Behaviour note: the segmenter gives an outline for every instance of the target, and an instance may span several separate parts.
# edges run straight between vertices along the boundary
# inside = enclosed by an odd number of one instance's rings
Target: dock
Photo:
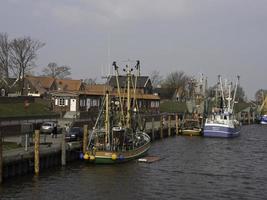
[[[157,156],[145,156],[147,157],[140,158],[139,157],[138,162],[147,163],[152,163],[160,160],[163,159]]]

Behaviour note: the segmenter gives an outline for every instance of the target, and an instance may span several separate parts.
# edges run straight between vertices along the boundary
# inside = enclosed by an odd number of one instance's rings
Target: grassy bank
[[[21,147],[21,145],[16,144],[18,143],[12,142],[3,142],[3,151],[14,149]]]
[[[38,102],[39,103],[32,103],[26,108],[24,107],[24,103],[10,103],[0,104],[0,118],[15,117],[35,116],[46,115],[55,114],[54,112],[50,111],[48,106],[46,104]]]
[[[169,101],[164,101],[160,103],[160,112],[178,113],[186,112],[187,110],[186,104],[185,102]]]

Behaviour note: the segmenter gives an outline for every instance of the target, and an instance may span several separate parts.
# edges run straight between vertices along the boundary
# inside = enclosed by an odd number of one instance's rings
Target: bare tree
[[[12,68],[14,75],[15,75],[21,79],[22,79],[21,89],[21,93],[23,96],[24,92],[23,88],[24,86],[24,80],[25,72],[26,72],[34,67],[34,62],[37,57],[37,51],[45,45],[45,44],[37,40],[34,40],[29,37],[24,37],[22,38],[16,38],[11,41],[10,46],[10,57],[12,64]]]
[[[239,84],[237,87],[236,96],[236,100],[239,102],[244,102],[246,98],[246,95],[244,90],[243,87],[242,88]]]
[[[267,94],[267,90],[261,89],[260,89],[256,91],[255,95],[255,99],[258,104],[262,104],[262,103],[264,99]]]
[[[0,77],[3,78],[8,78],[9,76],[9,52],[10,48],[8,38],[8,34],[6,33],[0,33]]]
[[[69,75],[71,75],[71,68],[68,66],[59,66],[56,64],[58,63],[53,62],[49,63],[43,70],[43,74],[46,76],[49,76],[55,78],[59,78],[61,79],[68,78]]]
[[[169,96],[173,95],[175,91],[177,91],[182,99],[185,98],[186,93],[186,89],[188,82],[191,78],[182,71],[174,71],[176,72],[171,72],[166,78],[163,82],[162,84],[162,88],[166,88],[168,90]]]
[[[161,76],[159,71],[155,70],[153,70],[150,75],[150,77],[151,83],[154,88],[159,86],[163,79],[163,77]]]
[[[96,83],[97,78],[86,78],[88,79],[84,79],[84,83],[86,83],[88,85],[95,85]]]

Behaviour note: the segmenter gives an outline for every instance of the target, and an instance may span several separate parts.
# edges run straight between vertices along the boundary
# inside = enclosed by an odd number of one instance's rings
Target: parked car
[[[79,127],[71,127],[67,133],[66,133],[65,137],[66,141],[77,141],[82,139],[83,137],[83,129]]]
[[[41,126],[40,132],[43,133],[47,134],[51,134],[55,126],[56,126],[58,125],[54,122],[44,122]]]

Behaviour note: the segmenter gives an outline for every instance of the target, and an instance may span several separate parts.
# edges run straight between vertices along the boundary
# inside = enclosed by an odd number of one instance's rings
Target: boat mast
[[[217,109],[218,106],[218,89],[220,81],[220,75],[218,75],[218,81],[216,85],[215,96],[215,103]]]
[[[134,109],[138,109],[138,105],[136,99],[136,92],[138,77],[140,77],[140,62],[141,61],[137,60],[137,63],[135,67],[138,71],[138,75],[135,76],[135,82],[133,86],[134,90],[133,92],[134,94],[133,101],[133,105]]]
[[[225,106],[225,102],[224,93],[222,81],[221,77],[219,74],[219,79],[221,88],[221,92],[222,102],[222,108],[226,107]]]
[[[240,76],[238,74],[235,86],[234,94],[233,99],[232,105],[231,109],[233,110],[235,102],[236,95],[237,91],[237,86],[238,88]]]
[[[106,102],[105,113],[105,134],[106,132],[105,137],[105,147],[107,147],[107,144],[110,144],[109,139],[110,141],[110,128],[109,113],[109,93],[110,92],[106,91],[106,99],[105,104]]]
[[[130,114],[131,108],[131,100],[130,89],[130,85],[131,71],[133,71],[132,67],[131,69],[128,65],[125,66],[127,67],[123,70],[126,71],[127,75],[127,110],[126,123],[126,127],[129,128],[130,128],[130,116],[131,112]]]
[[[115,61],[114,61],[112,65],[114,66],[114,68],[116,75],[117,91],[118,91],[119,99],[121,113],[120,120],[122,124],[122,127],[125,121],[124,118],[123,106],[121,98],[120,87],[119,81],[118,77],[119,77],[118,67]]]
[[[229,84],[228,89],[228,95],[227,102],[228,100],[227,105],[227,112],[229,113],[233,112],[231,110],[231,85],[233,84]]]

